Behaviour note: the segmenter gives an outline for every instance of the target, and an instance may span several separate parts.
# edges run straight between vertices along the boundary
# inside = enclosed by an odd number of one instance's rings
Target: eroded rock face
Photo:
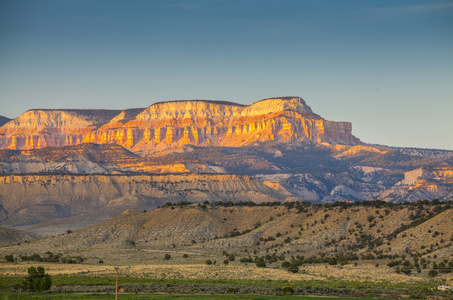
[[[132,109],[123,111],[105,110],[31,110],[12,120],[0,128],[0,149],[38,149],[46,147],[56,147],[86,143],[116,143],[138,154],[147,155],[167,149],[189,144],[200,146],[222,146],[237,147],[249,145],[256,142],[274,140],[279,142],[310,141],[317,143],[345,144],[352,145],[360,144],[359,140],[353,136],[351,123],[328,121],[315,114],[302,98],[294,97],[265,99],[248,106],[227,102],[194,100],[165,102],[157,103],[145,109]]]
[[[58,147],[68,145],[75,145],[85,142],[84,137],[88,135],[100,125],[105,123],[120,113],[120,111],[110,110],[29,110],[20,116],[8,122],[0,128],[0,148],[17,149],[39,149],[47,147]]]
[[[267,202],[282,201],[287,197],[268,187],[261,182],[246,176],[226,174],[183,174],[179,175],[142,175],[122,176],[100,175],[10,175],[0,176],[0,223],[12,226],[27,225],[57,218],[63,218],[91,212],[98,210],[119,212],[128,209],[152,209],[167,202],[175,202],[188,201],[192,202],[241,201]]]

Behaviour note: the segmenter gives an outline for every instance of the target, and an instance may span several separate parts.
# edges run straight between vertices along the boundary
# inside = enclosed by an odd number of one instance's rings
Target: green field
[[[412,283],[371,282],[337,281],[297,281],[293,282],[273,280],[240,280],[236,279],[222,280],[196,279],[155,279],[132,277],[120,277],[119,283],[120,293],[118,299],[289,299],[289,297],[299,299],[328,299],[332,300],[339,299],[391,299],[402,298],[422,299],[432,296],[446,295],[432,288],[438,284],[434,282]],[[109,276],[75,275],[70,276],[64,275],[52,276],[52,287],[49,293],[33,294],[20,294],[19,286],[25,277],[19,276],[0,276],[0,300],[9,299],[115,299],[115,277]],[[316,297],[307,297],[307,295],[319,295]]]
[[[118,295],[118,299],[142,300],[149,299],[167,300],[168,299],[187,299],[191,300],[202,299],[210,299],[214,300],[221,299],[232,299],[230,300],[239,299],[261,300],[276,299],[283,299],[281,300],[289,299],[312,300],[341,300],[352,299],[359,300],[372,299],[370,298],[343,298],[321,297],[292,296],[286,295],[272,296],[250,295],[169,295],[143,294],[141,295],[125,294]],[[7,300],[14,299],[38,299],[36,300],[53,299],[115,299],[115,294],[40,294],[14,294],[8,296]]]
[[[409,284],[382,282],[378,283],[374,282],[318,281],[294,282],[259,280],[255,281],[247,280],[220,280],[152,279],[128,277],[120,279],[120,287],[124,293],[120,293],[119,299],[286,299],[290,297],[297,297],[297,299],[348,299],[394,298],[402,296],[416,298],[422,298],[439,293],[429,288],[429,284]],[[114,299],[115,283],[115,277],[89,276],[77,275],[73,276],[53,276],[51,293],[33,294],[18,294],[17,287],[24,277],[12,277],[4,276],[0,277],[0,300],[8,292],[8,299]],[[318,295],[322,297],[307,297],[306,295]],[[294,296],[288,295],[294,292]]]

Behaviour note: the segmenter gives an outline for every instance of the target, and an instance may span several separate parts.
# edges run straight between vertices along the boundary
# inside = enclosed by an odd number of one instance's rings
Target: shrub
[[[165,254],[164,259],[166,260],[170,260],[171,259],[171,255],[169,254]]]
[[[294,289],[291,287],[285,287],[282,289],[282,293],[287,294],[292,294],[294,293]]]
[[[265,268],[266,266],[265,262],[263,261],[265,260],[259,259],[257,260],[256,261],[256,266],[261,268]]]
[[[252,263],[253,261],[254,260],[250,257],[244,257],[240,259],[240,262],[243,263]]]
[[[212,261],[211,260],[207,260],[204,262],[208,265],[212,265]]]
[[[136,245],[136,244],[135,240],[130,239],[126,239],[125,243],[128,247],[129,246],[135,247]]]
[[[295,264],[291,264],[287,269],[289,272],[296,273],[299,271],[299,267]]]
[[[228,257],[229,262],[230,261],[234,261],[235,259],[235,255],[234,254],[230,254]]]
[[[15,261],[13,255],[14,254],[9,254],[11,255],[5,255],[5,260],[8,262],[14,262]]]
[[[230,264],[229,263],[229,260],[227,259],[222,262],[226,265]]]
[[[400,269],[401,272],[407,275],[410,275],[411,273],[411,269],[407,267],[404,267]]]
[[[435,270],[433,269],[429,271],[428,274],[430,277],[434,277],[438,275],[438,272]]]

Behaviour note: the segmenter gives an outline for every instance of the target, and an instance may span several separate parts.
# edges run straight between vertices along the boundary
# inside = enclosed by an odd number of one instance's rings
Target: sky
[[[160,101],[188,99],[226,100],[248,105],[268,97],[301,96],[315,112],[328,120],[352,122],[354,135],[364,142],[392,146],[443,149],[453,150],[453,0],[367,0],[196,0],[192,1],[156,0],[143,1],[131,0],[1,0],[0,5],[0,115],[13,118],[32,108],[121,109],[145,107]]]

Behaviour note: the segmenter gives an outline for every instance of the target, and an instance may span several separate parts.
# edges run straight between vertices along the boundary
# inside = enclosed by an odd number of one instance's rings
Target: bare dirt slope
[[[177,175],[132,175],[128,176],[94,175],[12,175],[0,177],[0,223],[10,227],[23,228],[27,225],[29,230],[38,230],[41,224],[53,233],[55,224],[48,224],[49,220],[68,225],[68,229],[80,228],[88,222],[94,223],[104,221],[106,217],[112,217],[128,209],[153,209],[168,202],[192,201],[190,202],[217,201],[250,201],[261,202],[282,201],[287,197],[268,187],[258,180],[253,179],[247,176],[226,174],[181,174]]]
[[[449,259],[453,251],[453,232],[453,209],[449,203],[436,205],[406,205],[371,207],[357,205],[348,207],[337,206],[329,207],[285,204],[278,206],[235,206],[229,207],[197,204],[168,206],[148,212],[127,211],[111,220],[37,242],[42,249],[71,249],[84,248],[103,249],[107,248],[148,250],[155,249],[172,249],[183,248],[207,251],[219,251],[223,249],[238,251],[272,252],[306,256],[336,256],[347,253],[365,256],[416,254],[422,256],[435,255]]]

